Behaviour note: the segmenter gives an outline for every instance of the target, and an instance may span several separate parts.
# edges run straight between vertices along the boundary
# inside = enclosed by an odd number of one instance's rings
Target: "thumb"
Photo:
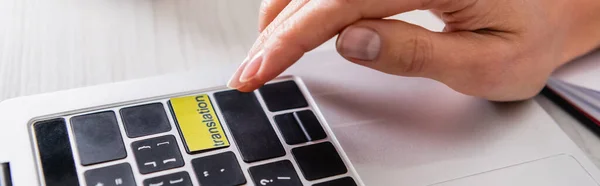
[[[387,73],[392,74],[406,76],[417,76],[430,78],[442,81],[454,70],[458,70],[462,64],[466,64],[465,60],[477,58],[472,55],[478,55],[467,51],[477,51],[476,48],[478,40],[474,37],[469,37],[470,32],[456,33],[439,33],[430,31],[424,28],[401,21],[395,20],[361,20],[349,26],[342,31],[337,41],[337,49],[340,54],[347,59],[355,63]],[[463,37],[457,37],[459,33]]]

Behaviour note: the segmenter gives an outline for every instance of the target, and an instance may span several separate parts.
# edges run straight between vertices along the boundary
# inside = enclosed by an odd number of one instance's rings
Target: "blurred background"
[[[27,95],[139,78],[194,69],[201,71],[204,63],[241,63],[259,33],[257,29],[260,0],[0,0],[0,100]],[[428,12],[413,12],[393,17],[420,24],[432,30],[442,30],[442,24]],[[334,42],[332,40],[316,50],[334,50]]]
[[[206,62],[236,63],[242,60],[258,34],[256,20],[261,0],[83,0],[0,0],[0,100],[18,96],[144,77],[193,68],[199,68]]]

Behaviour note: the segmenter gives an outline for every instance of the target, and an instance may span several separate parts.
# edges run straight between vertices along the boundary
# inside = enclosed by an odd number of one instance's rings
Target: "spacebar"
[[[285,155],[285,151],[269,120],[254,93],[244,93],[234,90],[215,93],[214,96],[232,136],[241,154],[242,158],[245,162],[253,162],[278,157]]]

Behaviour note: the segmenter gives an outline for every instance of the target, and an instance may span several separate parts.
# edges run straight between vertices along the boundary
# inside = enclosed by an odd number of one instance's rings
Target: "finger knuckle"
[[[432,44],[431,37],[425,34],[417,34],[407,40],[406,46],[408,46],[408,53],[404,60],[399,61],[406,64],[404,69],[404,73],[409,74],[419,74],[423,72],[426,68],[427,63],[431,61],[433,57],[433,53],[434,47]]]

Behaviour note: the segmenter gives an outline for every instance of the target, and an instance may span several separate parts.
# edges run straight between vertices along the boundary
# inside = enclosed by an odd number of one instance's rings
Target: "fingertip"
[[[232,89],[236,89],[243,86],[244,84],[239,81],[239,79],[245,68],[248,63],[248,57],[246,57],[235,72],[230,78],[226,86]]]
[[[231,89],[237,89],[244,86],[242,85],[244,84],[239,83],[237,80],[232,78],[232,80],[231,78],[227,84],[227,87]]]
[[[236,89],[238,90],[238,91],[247,93],[252,92],[257,89],[261,87],[264,83],[259,83],[257,82],[251,81],[246,83],[241,87]]]
[[[250,89],[245,86],[238,88],[235,90],[246,93],[254,91],[252,90],[254,89]]]
[[[245,83],[254,78],[258,72],[261,68],[263,59],[263,50],[260,50],[259,52],[252,57],[244,69],[239,78],[239,82],[244,83]]]

